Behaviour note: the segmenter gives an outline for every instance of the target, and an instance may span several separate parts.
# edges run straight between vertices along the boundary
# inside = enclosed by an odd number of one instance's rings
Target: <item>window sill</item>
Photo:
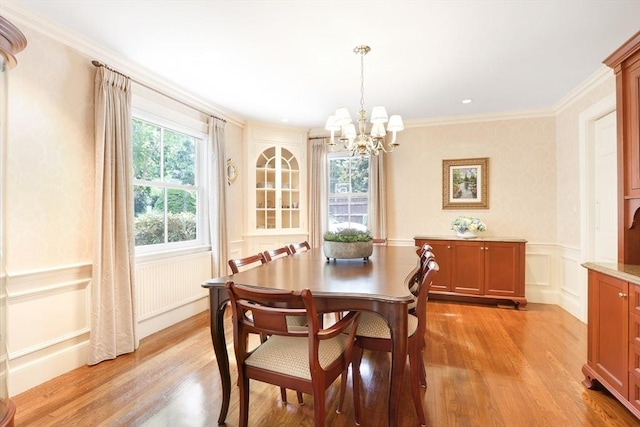
[[[166,260],[189,255],[207,252],[211,252],[211,246],[207,245],[202,246],[183,248],[179,249],[155,252],[150,253],[138,254],[135,257],[135,264],[143,263]]]

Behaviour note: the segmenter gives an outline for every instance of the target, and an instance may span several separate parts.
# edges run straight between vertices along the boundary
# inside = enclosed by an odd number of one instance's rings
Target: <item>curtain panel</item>
[[[328,180],[327,163],[327,144],[328,138],[316,138],[309,140],[310,149],[309,188],[309,240],[310,246],[316,248],[322,246],[323,236],[323,232],[328,214],[327,207],[328,201],[327,184]]]
[[[209,157],[208,161],[209,179],[209,224],[212,258],[212,277],[223,276],[227,274],[228,244],[227,239],[226,206],[226,190],[227,182],[226,165],[224,120],[213,117],[209,118],[209,145],[208,149]]]
[[[95,190],[96,233],[91,288],[91,330],[89,366],[135,350],[138,346],[136,331],[137,320],[135,298],[134,263],[135,249],[133,220],[134,216],[132,179],[133,171],[131,140],[131,83],[129,78],[100,66],[96,71],[95,86],[95,167],[96,171]]]
[[[369,201],[369,223],[368,227],[372,235],[376,238],[387,238],[386,219],[386,182],[384,170],[385,154],[381,154],[377,156],[373,155],[370,156],[370,183],[369,190],[370,194]]]

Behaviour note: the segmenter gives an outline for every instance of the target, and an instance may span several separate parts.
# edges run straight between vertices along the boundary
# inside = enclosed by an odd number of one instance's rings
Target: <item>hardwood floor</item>
[[[526,312],[489,306],[429,301],[427,345],[425,352],[428,388],[423,392],[428,425],[433,427],[456,426],[620,426],[640,425],[639,421],[606,392],[587,390],[582,385],[581,368],[586,359],[586,326],[555,305],[529,304]],[[208,326],[208,314],[204,313],[144,339],[136,353],[90,367],[82,367],[14,397],[17,407],[16,426],[159,426],[184,427],[216,426],[220,404],[220,384]],[[251,382],[250,426],[288,426],[313,425],[313,401],[305,395],[305,405],[298,406],[294,391],[289,391],[289,405],[280,403],[278,387]],[[364,426],[385,426],[389,363],[389,354],[366,352],[362,365]],[[343,414],[335,414],[339,384],[339,379],[327,392],[327,426],[353,426],[354,422],[350,380]],[[402,404],[399,426],[416,426],[417,419],[410,395],[409,382],[405,381],[406,400]],[[237,390],[233,388],[227,426],[237,426]],[[228,349],[233,355],[231,330],[227,330]],[[232,382],[235,377],[234,361],[232,356]]]

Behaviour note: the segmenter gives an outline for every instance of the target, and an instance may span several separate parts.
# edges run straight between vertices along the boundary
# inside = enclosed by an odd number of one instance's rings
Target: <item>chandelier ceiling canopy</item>
[[[359,45],[354,48],[354,52],[360,56],[361,68],[361,92],[359,116],[357,120],[358,126],[357,132],[350,114],[346,107],[340,107],[326,120],[325,129],[331,131],[331,137],[328,145],[331,151],[350,151],[352,155],[377,155],[382,152],[390,154],[399,144],[396,140],[396,133],[404,129],[401,115],[394,115],[388,116],[385,106],[377,106],[373,107],[370,120],[371,128],[367,134],[366,112],[364,108],[364,56],[372,49],[367,45]],[[385,138],[387,131],[392,133],[391,141],[386,145]],[[335,131],[340,131],[341,135],[336,143]]]

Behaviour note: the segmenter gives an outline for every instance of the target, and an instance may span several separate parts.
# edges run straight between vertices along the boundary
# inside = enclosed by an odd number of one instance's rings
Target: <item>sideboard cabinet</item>
[[[525,296],[525,240],[521,239],[484,238],[468,239],[437,237],[414,237],[415,245],[421,247],[426,243],[432,246],[435,255],[440,269],[431,287],[430,294],[435,297],[444,296],[451,298],[459,297],[496,300],[509,300],[518,308],[524,308],[527,303]]]
[[[587,361],[582,370],[585,377],[583,384],[588,388],[594,388],[596,382],[603,386],[638,418],[640,417],[640,266],[613,264],[609,266],[595,263],[587,263],[583,265],[588,268],[588,330]]]

